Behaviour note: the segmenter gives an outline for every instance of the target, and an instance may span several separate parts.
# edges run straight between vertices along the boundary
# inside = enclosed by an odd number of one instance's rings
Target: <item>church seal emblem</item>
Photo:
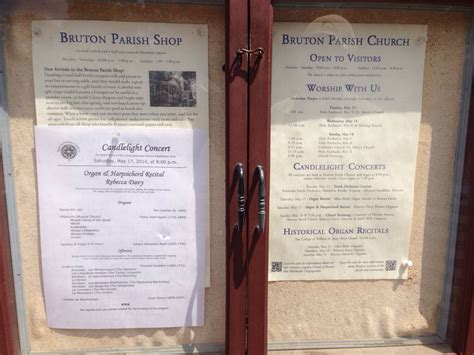
[[[74,143],[70,142],[65,142],[60,145],[60,146],[58,150],[65,159],[70,160],[74,159],[79,151],[79,147]]]

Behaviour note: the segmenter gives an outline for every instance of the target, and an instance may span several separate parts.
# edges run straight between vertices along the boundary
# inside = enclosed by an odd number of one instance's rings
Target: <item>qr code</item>
[[[271,272],[282,272],[282,262],[272,262],[272,265]]]
[[[395,260],[386,260],[385,265],[385,270],[388,271],[392,271],[396,270],[397,265],[397,261]]]

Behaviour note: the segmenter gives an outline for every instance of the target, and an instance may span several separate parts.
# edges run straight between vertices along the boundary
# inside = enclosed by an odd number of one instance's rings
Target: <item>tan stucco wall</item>
[[[225,162],[225,129],[224,74],[221,69],[224,62],[224,8],[219,6],[143,5],[128,2],[113,5],[106,2],[40,0],[31,5],[14,4],[5,24],[6,70],[13,160],[27,324],[30,344],[33,351],[162,346],[187,343],[220,343],[224,341],[225,319],[225,188],[224,182]],[[31,20],[60,19],[195,23],[208,23],[209,29],[210,170],[211,287],[206,290],[205,326],[193,328],[112,330],[65,330],[51,329],[46,326],[41,280],[33,132],[35,116],[31,47]],[[410,257],[414,262],[407,281],[353,281],[277,282],[269,284],[269,340],[336,339],[375,338],[435,333],[442,292],[445,267],[455,151],[457,136],[464,51],[467,21],[464,15],[440,12],[369,10],[276,9],[274,20],[310,22],[322,16],[338,14],[350,22],[428,24],[428,38],[424,78],[423,105],[416,176],[413,227],[410,245]]]
[[[5,24],[5,34],[7,81],[14,173],[19,230],[20,245],[26,315],[30,345],[33,351],[46,351],[66,349],[80,349],[164,346],[178,344],[201,343],[224,343],[225,319],[225,187],[224,183],[225,163],[225,103],[224,99],[225,77],[221,67],[224,62],[224,7],[213,6],[143,5],[128,2],[114,5],[105,2],[71,1],[36,1],[30,5],[14,4]],[[46,324],[40,264],[37,197],[34,154],[33,127],[35,123],[35,109],[32,64],[31,21],[48,19],[95,20],[146,22],[195,23],[207,23],[209,31],[209,80],[210,172],[210,197],[211,287],[206,289],[205,326],[190,328],[107,330],[71,330],[49,329]]]

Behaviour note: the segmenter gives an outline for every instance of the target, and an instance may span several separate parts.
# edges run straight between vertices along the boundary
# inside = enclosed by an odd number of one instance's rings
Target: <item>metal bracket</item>
[[[264,54],[264,49],[260,47],[257,48],[252,50],[243,48],[239,48],[236,53],[239,56],[245,54],[249,55],[256,54],[259,58],[263,56]]]

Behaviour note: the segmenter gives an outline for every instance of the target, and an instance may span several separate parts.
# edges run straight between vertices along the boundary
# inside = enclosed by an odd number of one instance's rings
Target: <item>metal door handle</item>
[[[237,176],[238,182],[237,192],[238,196],[237,205],[237,225],[238,231],[241,231],[243,226],[245,214],[246,201],[245,198],[244,174],[243,166],[242,163],[237,163],[234,169],[234,175]]]
[[[265,188],[264,171],[262,166],[258,165],[255,170],[255,174],[257,174],[258,182],[258,212],[257,210],[258,216],[258,221],[257,230],[260,235],[265,227],[265,199],[266,195],[265,192]]]

